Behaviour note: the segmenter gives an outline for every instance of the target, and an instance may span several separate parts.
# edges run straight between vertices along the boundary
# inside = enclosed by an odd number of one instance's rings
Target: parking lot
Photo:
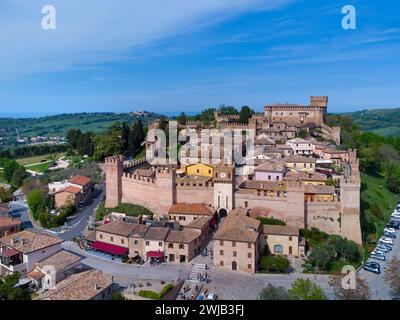
[[[400,257],[400,241],[399,239],[400,235],[400,231],[396,230],[395,234],[396,238],[392,239],[394,244],[391,246],[393,250],[384,254],[386,261],[382,261],[369,258],[368,262],[371,261],[379,263],[381,273],[377,274],[361,269],[359,272],[359,276],[367,281],[371,291],[372,299],[380,299],[389,300],[399,296],[393,293],[387,283],[383,279],[384,275],[384,271],[387,263],[392,257]]]

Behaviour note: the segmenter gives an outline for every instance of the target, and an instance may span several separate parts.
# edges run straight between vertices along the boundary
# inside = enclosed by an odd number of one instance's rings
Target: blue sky
[[[369,0],[206,0],[199,1],[190,0],[88,0],[84,1],[70,0],[0,0],[0,113],[55,113],[148,110],[158,112],[194,112],[221,104],[238,106],[247,105],[261,111],[263,105],[279,102],[307,103],[309,95],[329,95],[329,112],[341,112],[371,108],[400,107],[398,100],[400,89],[400,1],[394,0],[377,1]],[[57,30],[47,32],[41,28],[42,5],[53,4],[57,11]],[[357,30],[344,30],[341,26],[342,14],[341,9],[344,4],[353,4],[357,11]]]

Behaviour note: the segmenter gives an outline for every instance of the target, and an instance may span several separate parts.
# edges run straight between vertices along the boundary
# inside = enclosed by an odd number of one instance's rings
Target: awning
[[[147,252],[147,257],[154,258],[163,258],[164,256],[164,252],[160,251],[151,251]]]
[[[98,250],[107,252],[113,254],[120,255],[122,256],[127,254],[128,250],[128,248],[118,246],[102,242],[98,241],[96,241],[92,244],[92,248]]]
[[[20,254],[20,251],[17,250],[13,248],[9,249],[7,249],[3,250],[1,254],[5,257],[10,257],[15,256]]]

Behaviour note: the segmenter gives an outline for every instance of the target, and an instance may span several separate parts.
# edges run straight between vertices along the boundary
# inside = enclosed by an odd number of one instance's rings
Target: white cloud
[[[174,35],[185,33],[234,16],[238,14],[259,10],[270,10],[295,0],[209,0],[134,0],[130,1],[116,0],[87,0],[83,1],[73,0],[3,0],[0,4],[0,39],[1,43],[0,58],[0,81],[8,79],[13,76],[29,73],[59,71],[68,70],[72,68],[84,68],[93,67],[98,63],[112,61],[126,58],[128,52]],[[55,5],[57,12],[57,29],[53,31],[46,31],[41,28],[41,8],[47,4]]]

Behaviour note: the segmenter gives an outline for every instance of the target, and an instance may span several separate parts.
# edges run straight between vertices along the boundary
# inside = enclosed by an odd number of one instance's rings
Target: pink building
[[[284,175],[286,171],[286,168],[284,164],[280,161],[272,161],[270,162],[266,162],[261,164],[254,169],[254,176],[255,180],[268,181],[282,181]]]

